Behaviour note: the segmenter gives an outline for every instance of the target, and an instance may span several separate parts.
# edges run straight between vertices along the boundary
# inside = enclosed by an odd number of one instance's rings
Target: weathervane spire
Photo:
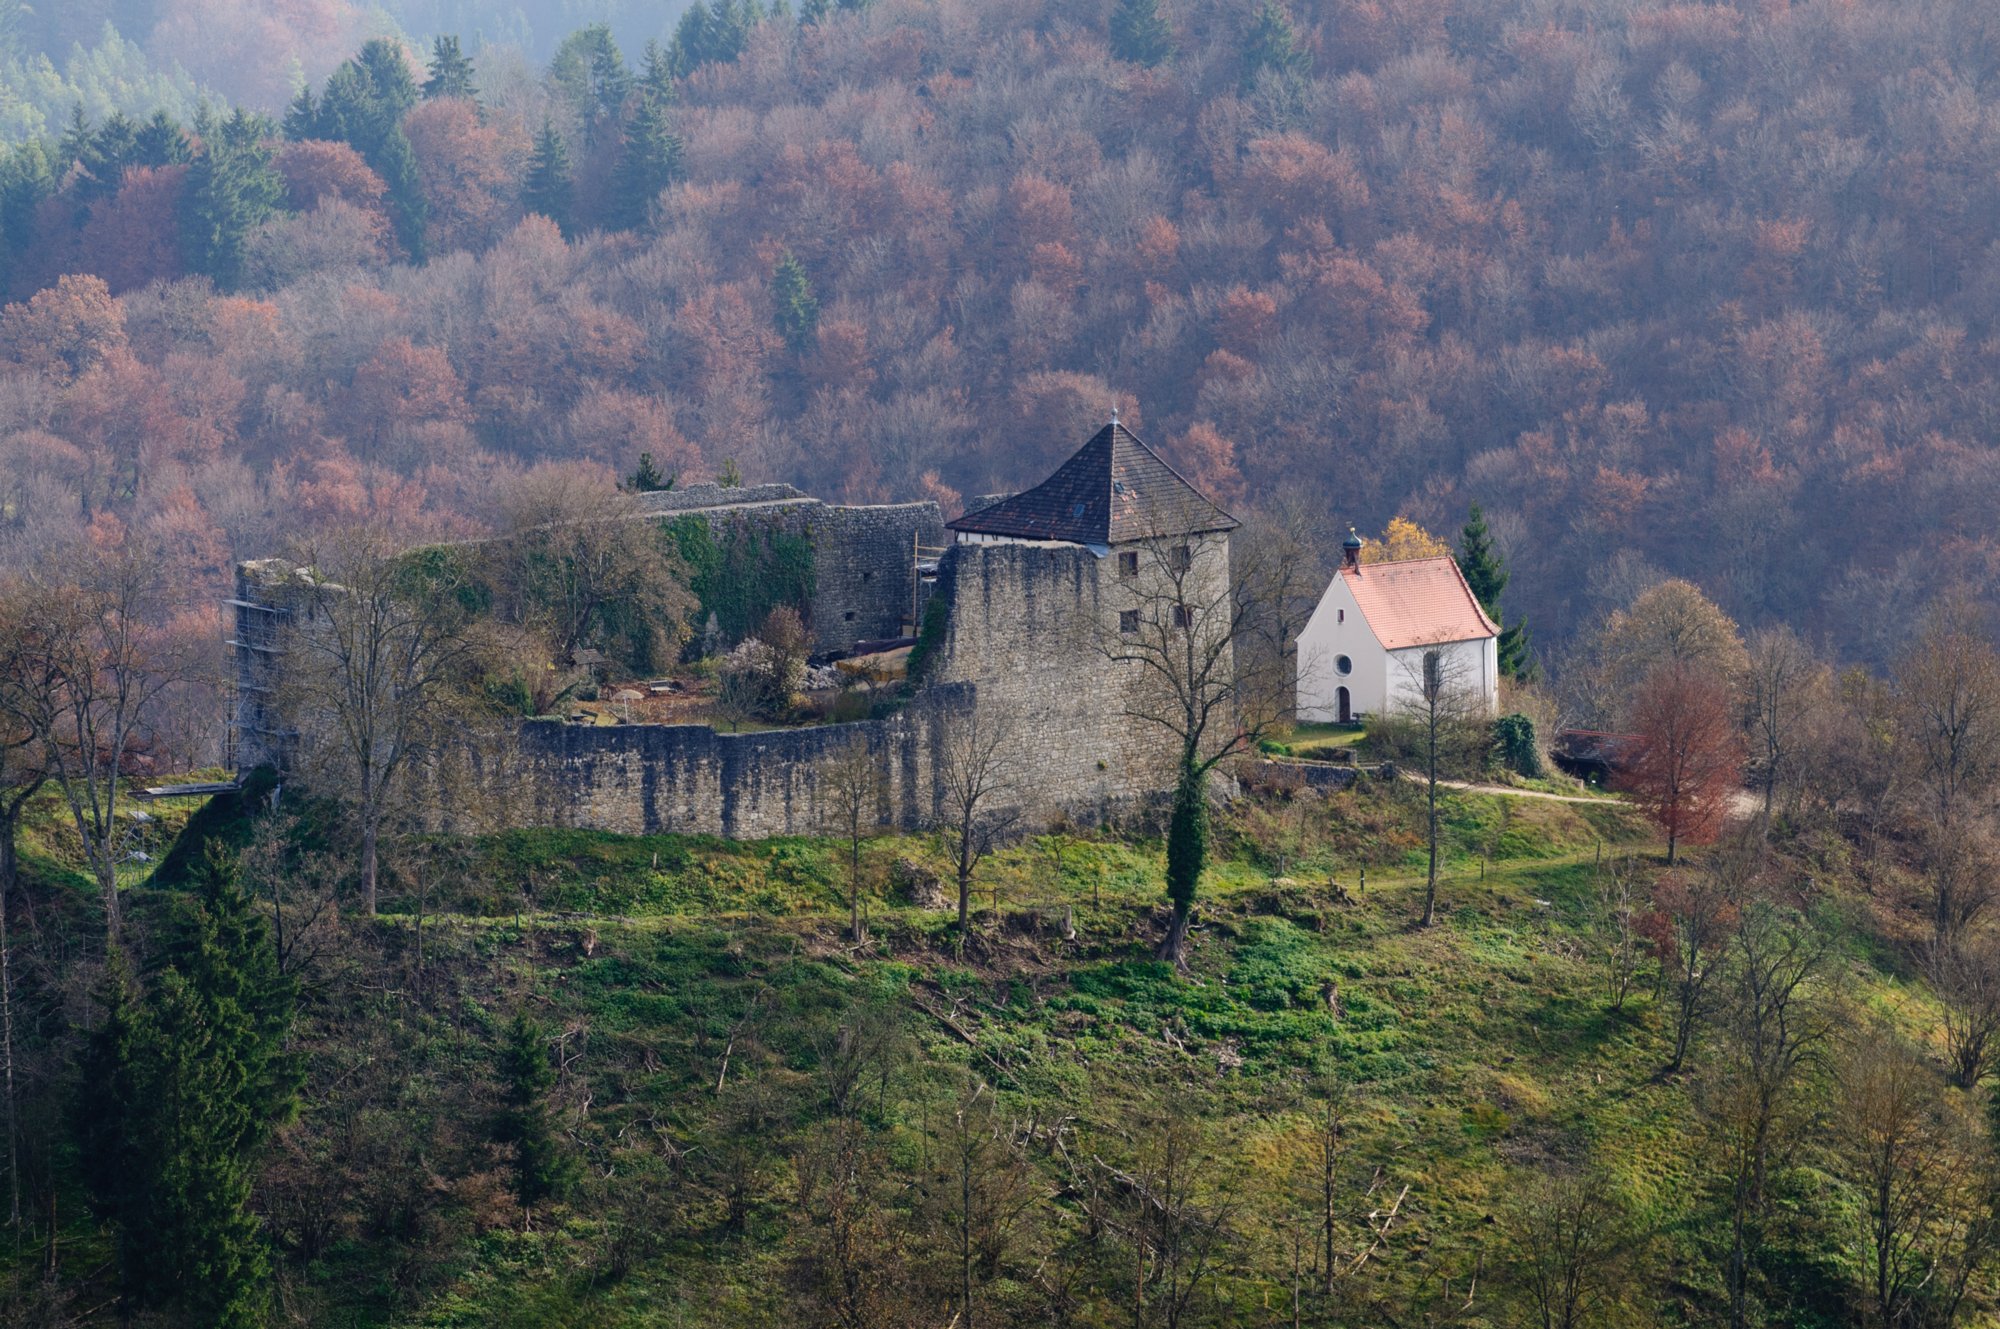
[[[1110,421],[1111,425],[1116,426],[1120,425],[1120,408],[1114,400],[1111,410],[1111,417]]]

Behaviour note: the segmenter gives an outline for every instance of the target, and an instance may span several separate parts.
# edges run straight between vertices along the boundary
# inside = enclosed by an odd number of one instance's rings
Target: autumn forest
[[[14,148],[4,166],[7,310],[0,326],[6,539],[18,550],[63,527],[111,519],[170,528],[190,586],[219,594],[230,560],[267,551],[296,526],[380,518],[420,530],[479,530],[506,475],[553,460],[631,471],[642,452],[687,481],[726,469],[857,502],[1019,488],[1069,452],[1115,405],[1198,483],[1246,515],[1309,511],[1330,530],[1406,516],[1448,530],[1479,501],[1517,570],[1509,598],[1547,652],[1663,574],[1691,577],[1746,623],[1787,620],[1846,659],[1880,664],[1942,587],[1992,593],[2000,352],[1990,320],[1999,267],[1994,73],[2000,20],[1981,3],[1613,6],[1484,0],[1178,5],[1154,29],[1112,24],[1113,5],[945,2],[753,16],[754,6],[699,7],[651,50],[621,50],[607,28],[574,33],[545,68],[378,42],[271,114],[206,104],[188,121],[114,114]]]

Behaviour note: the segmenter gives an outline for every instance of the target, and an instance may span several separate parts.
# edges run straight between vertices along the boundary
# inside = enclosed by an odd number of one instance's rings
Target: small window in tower
[[[1344,609],[1337,609],[1337,623],[1344,623]]]
[[[850,610],[844,612],[844,621],[852,622],[856,619],[857,615],[856,611]]]
[[[872,580],[873,571],[863,571],[860,576],[861,581],[865,584]]]
[[[1136,578],[1138,571],[1138,553],[1134,551],[1126,551],[1119,554],[1118,566],[1119,576],[1126,579]]]
[[[1191,549],[1187,544],[1174,546],[1170,553],[1170,568],[1176,572],[1186,572],[1191,566]]]
[[[1178,604],[1173,607],[1173,624],[1175,628],[1184,629],[1191,624],[1191,612],[1187,606]]]
[[[1119,628],[1121,633],[1130,635],[1138,633],[1139,625],[1139,614],[1137,610],[1126,610],[1119,613]]]

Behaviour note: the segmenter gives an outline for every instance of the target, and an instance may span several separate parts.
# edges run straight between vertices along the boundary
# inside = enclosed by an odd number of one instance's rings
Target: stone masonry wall
[[[935,502],[853,507],[829,505],[811,499],[689,509],[664,516],[700,515],[716,529],[738,526],[805,536],[813,547],[814,595],[806,609],[818,653],[847,652],[858,642],[899,637],[909,619],[917,583],[914,555],[915,545],[938,547],[946,543],[942,514]]]
[[[916,545],[940,547],[947,543],[942,514],[935,502],[860,507],[822,506],[810,516],[810,534],[815,553],[815,591],[812,609],[812,622],[819,651],[849,650],[857,641],[897,638],[911,620],[918,581],[914,554]]]
[[[1155,794],[1170,783],[1171,749],[1161,744],[1162,730],[1133,720],[1127,711],[1134,680],[1130,668],[1107,661],[1102,646],[1106,625],[1115,625],[1116,600],[1103,583],[1114,562],[1071,544],[954,545],[940,567],[939,594],[950,597],[950,617],[934,678],[976,686],[981,709],[1011,728],[1023,809],[1031,821],[1044,822],[1060,814],[1087,821],[1100,820],[1118,806]]]
[[[738,734],[720,733],[706,726],[621,725],[589,726],[537,720],[521,723],[511,737],[451,755],[430,784],[426,821],[448,831],[479,832],[519,825],[577,827],[631,834],[706,834],[746,839],[828,832],[833,819],[827,784],[829,767],[858,742],[866,745],[879,781],[881,823],[906,830],[927,827],[935,821],[935,755],[945,727],[974,704],[972,687],[947,685],[928,690],[895,715],[856,723]],[[472,797],[439,795],[440,790],[478,790]]]

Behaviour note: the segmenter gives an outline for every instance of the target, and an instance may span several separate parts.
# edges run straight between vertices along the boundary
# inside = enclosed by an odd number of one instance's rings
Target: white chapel
[[[1360,559],[1362,540],[1351,532],[1343,546],[1343,562],[1297,641],[1297,711],[1301,721],[1346,723],[1408,709],[1420,695],[1424,654],[1436,648],[1454,685],[1483,699],[1487,715],[1498,714],[1498,629],[1479,604],[1453,559],[1448,556],[1365,564]]]

